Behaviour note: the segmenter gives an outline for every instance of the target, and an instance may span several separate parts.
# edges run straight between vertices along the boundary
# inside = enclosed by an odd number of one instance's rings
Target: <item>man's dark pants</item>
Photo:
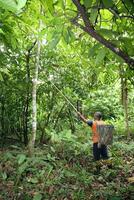
[[[93,150],[94,160],[96,161],[102,159],[100,158],[104,159],[108,159],[108,156],[107,149],[106,145],[102,145],[99,147],[98,148],[98,143],[94,143],[93,146]]]

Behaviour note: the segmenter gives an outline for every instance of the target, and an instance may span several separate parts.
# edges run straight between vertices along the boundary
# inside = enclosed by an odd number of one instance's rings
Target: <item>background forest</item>
[[[133,199],[133,175],[134,129],[134,47],[134,23],[134,3],[130,0],[55,0],[0,0],[0,116],[0,143],[1,147],[0,152],[0,190],[1,192],[0,199],[22,199],[26,200],[57,199],[97,199],[101,200],[110,199],[114,200],[129,199]],[[102,166],[102,171],[101,175],[94,176],[92,169],[96,166],[92,161],[92,151],[91,132],[89,128],[82,123],[76,112],[66,99],[62,94],[64,94],[78,111],[84,114],[87,118],[92,119],[95,111],[101,111],[106,122],[114,125],[115,129],[114,143],[110,149],[111,160],[113,168],[109,170],[107,164]]]

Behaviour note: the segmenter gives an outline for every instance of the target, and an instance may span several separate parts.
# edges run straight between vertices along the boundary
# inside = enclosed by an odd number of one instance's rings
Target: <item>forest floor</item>
[[[130,200],[134,199],[134,142],[119,141],[114,143],[110,150],[110,160],[103,162],[101,161],[97,163],[93,162],[92,157],[92,151],[91,146],[87,143],[86,149],[78,148],[78,146],[70,143],[64,142],[57,144],[44,145],[41,147],[36,147],[34,155],[29,158],[27,150],[13,145],[9,147],[0,150],[0,200],[71,200]],[[96,173],[96,166],[100,166],[101,168],[100,172]]]

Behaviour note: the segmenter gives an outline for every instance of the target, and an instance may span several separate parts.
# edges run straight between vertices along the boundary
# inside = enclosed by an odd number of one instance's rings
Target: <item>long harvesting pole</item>
[[[66,100],[72,107],[77,113],[78,113],[77,109],[75,107],[70,101],[61,91],[51,80],[49,80],[53,86],[57,89],[57,91],[61,92],[60,93]]]

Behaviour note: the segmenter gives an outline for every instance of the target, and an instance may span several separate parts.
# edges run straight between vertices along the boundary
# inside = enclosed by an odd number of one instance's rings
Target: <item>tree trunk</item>
[[[120,70],[120,77],[121,91],[121,97],[120,102],[121,100],[121,105],[124,106],[124,84],[123,77],[122,70]]]
[[[37,51],[36,55],[35,70],[35,74],[33,80],[32,96],[32,134],[30,139],[29,144],[28,146],[30,155],[32,155],[32,154],[34,150],[35,141],[36,137],[37,123],[37,105],[36,101],[37,89],[38,76],[39,64],[40,56],[41,42],[39,38],[38,37],[37,44]],[[40,26],[39,24],[39,28],[40,30]]]
[[[127,80],[125,77],[124,84],[124,90],[123,94],[124,92],[123,97],[124,100],[123,100],[125,115],[125,127],[128,139],[130,135],[129,134],[129,127],[128,112],[128,89]]]
[[[29,111],[30,95],[30,64],[31,52],[34,47],[36,43],[36,40],[27,51],[27,54],[25,55],[26,57],[26,73],[27,71],[26,76],[26,93],[25,100],[24,105],[25,103],[24,108],[23,123],[23,130],[24,144],[27,145],[28,143],[28,123]]]
[[[120,72],[121,88],[121,104],[123,105],[125,117],[125,132],[127,133],[128,139],[130,135],[129,134],[129,127],[128,112],[128,88],[127,79],[128,78],[124,77],[125,72],[123,68],[120,68]]]

